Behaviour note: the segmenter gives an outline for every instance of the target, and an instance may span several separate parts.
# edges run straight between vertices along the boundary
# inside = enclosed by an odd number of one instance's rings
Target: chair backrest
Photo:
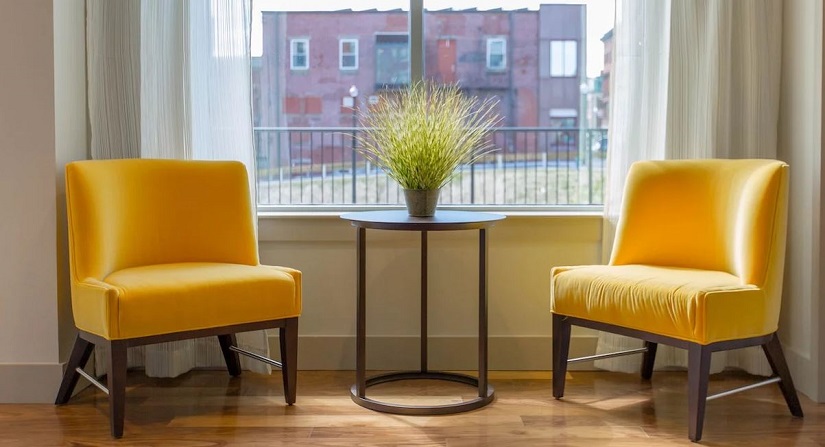
[[[71,274],[74,280],[89,278],[102,279],[112,272],[124,268],[158,264],[186,262],[219,262],[254,265],[259,263],[246,168],[242,163],[230,161],[198,161],[126,159],[119,160],[79,161],[66,165],[66,186]]]
[[[641,264],[725,271],[738,276],[744,283],[762,287],[773,301],[774,317],[778,320],[783,275],[787,224],[788,165],[780,161],[751,159],[739,160],[697,160],[642,161],[633,164],[628,175],[611,261],[612,265]]]

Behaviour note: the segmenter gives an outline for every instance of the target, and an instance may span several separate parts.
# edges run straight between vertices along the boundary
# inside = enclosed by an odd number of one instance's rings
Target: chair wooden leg
[[[791,375],[785,359],[781,345],[777,335],[774,333],[769,342],[762,346],[768,361],[775,375],[779,376],[781,380],[778,384],[790,411],[795,417],[803,417],[803,413],[799,399],[795,389]]]
[[[237,343],[235,334],[218,335],[219,342],[229,374],[234,377],[241,375],[241,370],[239,354],[236,352],[231,350],[229,346],[237,346]]]
[[[553,314],[553,328],[552,341],[553,345],[552,356],[552,361],[553,371],[552,375],[553,389],[553,395],[556,399],[560,399],[564,394],[566,372],[568,363],[569,347],[571,332],[571,325],[563,315]]]
[[[71,354],[64,373],[63,377],[55,402],[56,405],[65,404],[70,398],[80,376],[76,368],[83,368],[87,363],[94,348],[94,344],[82,338],[78,334]]]
[[[641,370],[641,375],[642,379],[646,380],[650,380],[652,376],[658,344],[657,343],[645,341],[645,346],[647,350],[643,355],[642,365]]]
[[[118,438],[122,437],[123,433],[125,414],[125,396],[127,369],[127,345],[124,341],[114,340],[109,343],[110,350],[108,362],[108,370],[107,379],[109,395],[111,433],[113,437]]]
[[[284,391],[285,400],[288,405],[292,405],[296,402],[297,388],[297,362],[298,340],[298,317],[286,319],[285,326],[280,328],[279,333]]]
[[[689,411],[689,439],[694,442],[698,442],[702,438],[702,433],[708,386],[711,356],[712,352],[709,347],[693,343],[688,347],[688,389]]]

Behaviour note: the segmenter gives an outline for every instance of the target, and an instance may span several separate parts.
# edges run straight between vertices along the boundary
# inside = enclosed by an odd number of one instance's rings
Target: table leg
[[[420,291],[421,299],[420,322],[420,371],[424,372],[428,372],[428,335],[427,330],[428,324],[427,320],[428,312],[427,308],[428,294],[428,282],[427,253],[428,249],[427,238],[427,231],[421,231],[421,275]]]
[[[365,349],[366,329],[366,228],[358,228],[356,240],[357,248],[357,321],[356,348],[356,390],[359,397],[364,398],[366,387],[366,362],[365,357],[366,353]]]
[[[479,229],[479,321],[478,325],[479,329],[478,340],[479,346],[478,361],[479,359],[478,380],[478,393],[479,397],[483,397],[487,395],[488,349],[487,351],[488,328],[487,281],[487,250],[488,252],[486,229]]]

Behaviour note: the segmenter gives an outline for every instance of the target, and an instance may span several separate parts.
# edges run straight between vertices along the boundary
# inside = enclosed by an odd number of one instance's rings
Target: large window
[[[552,77],[575,77],[578,73],[578,65],[577,41],[571,40],[556,40],[550,42],[550,73]]]
[[[309,39],[291,39],[290,44],[290,68],[293,70],[305,70],[309,68]]]
[[[546,0],[539,3],[511,0],[469,6],[452,0],[423,0],[423,8],[404,0],[318,0],[295,4],[273,0],[253,0],[253,46],[252,70],[258,198],[262,210],[269,206],[337,208],[352,205],[402,205],[404,191],[357,152],[360,134],[359,113],[368,113],[371,106],[420,78],[458,85],[466,95],[495,100],[501,120],[490,136],[496,151],[458,170],[441,192],[440,204],[461,206],[548,207],[602,203],[609,92],[598,79],[609,79],[611,67],[604,64],[606,51],[612,48],[612,0]],[[257,39],[254,28],[256,19],[260,26]]]
[[[358,58],[359,52],[358,43],[358,39],[340,39],[339,44],[339,68],[342,70],[354,70],[358,69]]]
[[[410,83],[410,67],[409,38],[408,34],[377,34],[375,37],[375,68],[376,66],[375,84],[377,89],[394,88],[404,87]]]

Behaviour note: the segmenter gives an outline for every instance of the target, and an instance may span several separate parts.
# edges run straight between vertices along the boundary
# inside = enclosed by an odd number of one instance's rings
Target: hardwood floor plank
[[[229,378],[225,371],[194,371],[176,379],[150,379],[137,372],[129,372],[124,439],[114,441],[109,435],[108,398],[94,387],[88,387],[63,406],[0,404],[0,446],[112,446],[116,445],[161,446],[439,446],[443,447],[560,445],[663,446],[694,445],[687,440],[687,375],[682,372],[657,372],[651,382],[641,381],[637,375],[602,372],[570,372],[563,400],[553,400],[550,373],[493,371],[490,376],[498,397],[491,405],[469,413],[441,416],[401,416],[372,412],[353,403],[348,392],[354,378],[353,372],[307,371],[298,374],[298,400],[295,406],[285,406],[280,374],[265,376],[246,372],[238,378]],[[825,407],[802,397],[805,419],[792,418],[777,386],[768,386],[708,402],[702,445],[751,447],[764,445],[825,446]],[[473,398],[473,388],[439,381],[410,381],[386,384],[370,389],[370,396],[412,404],[443,402]],[[730,372],[712,376],[709,387],[712,393],[754,382],[755,378],[742,373]]]

